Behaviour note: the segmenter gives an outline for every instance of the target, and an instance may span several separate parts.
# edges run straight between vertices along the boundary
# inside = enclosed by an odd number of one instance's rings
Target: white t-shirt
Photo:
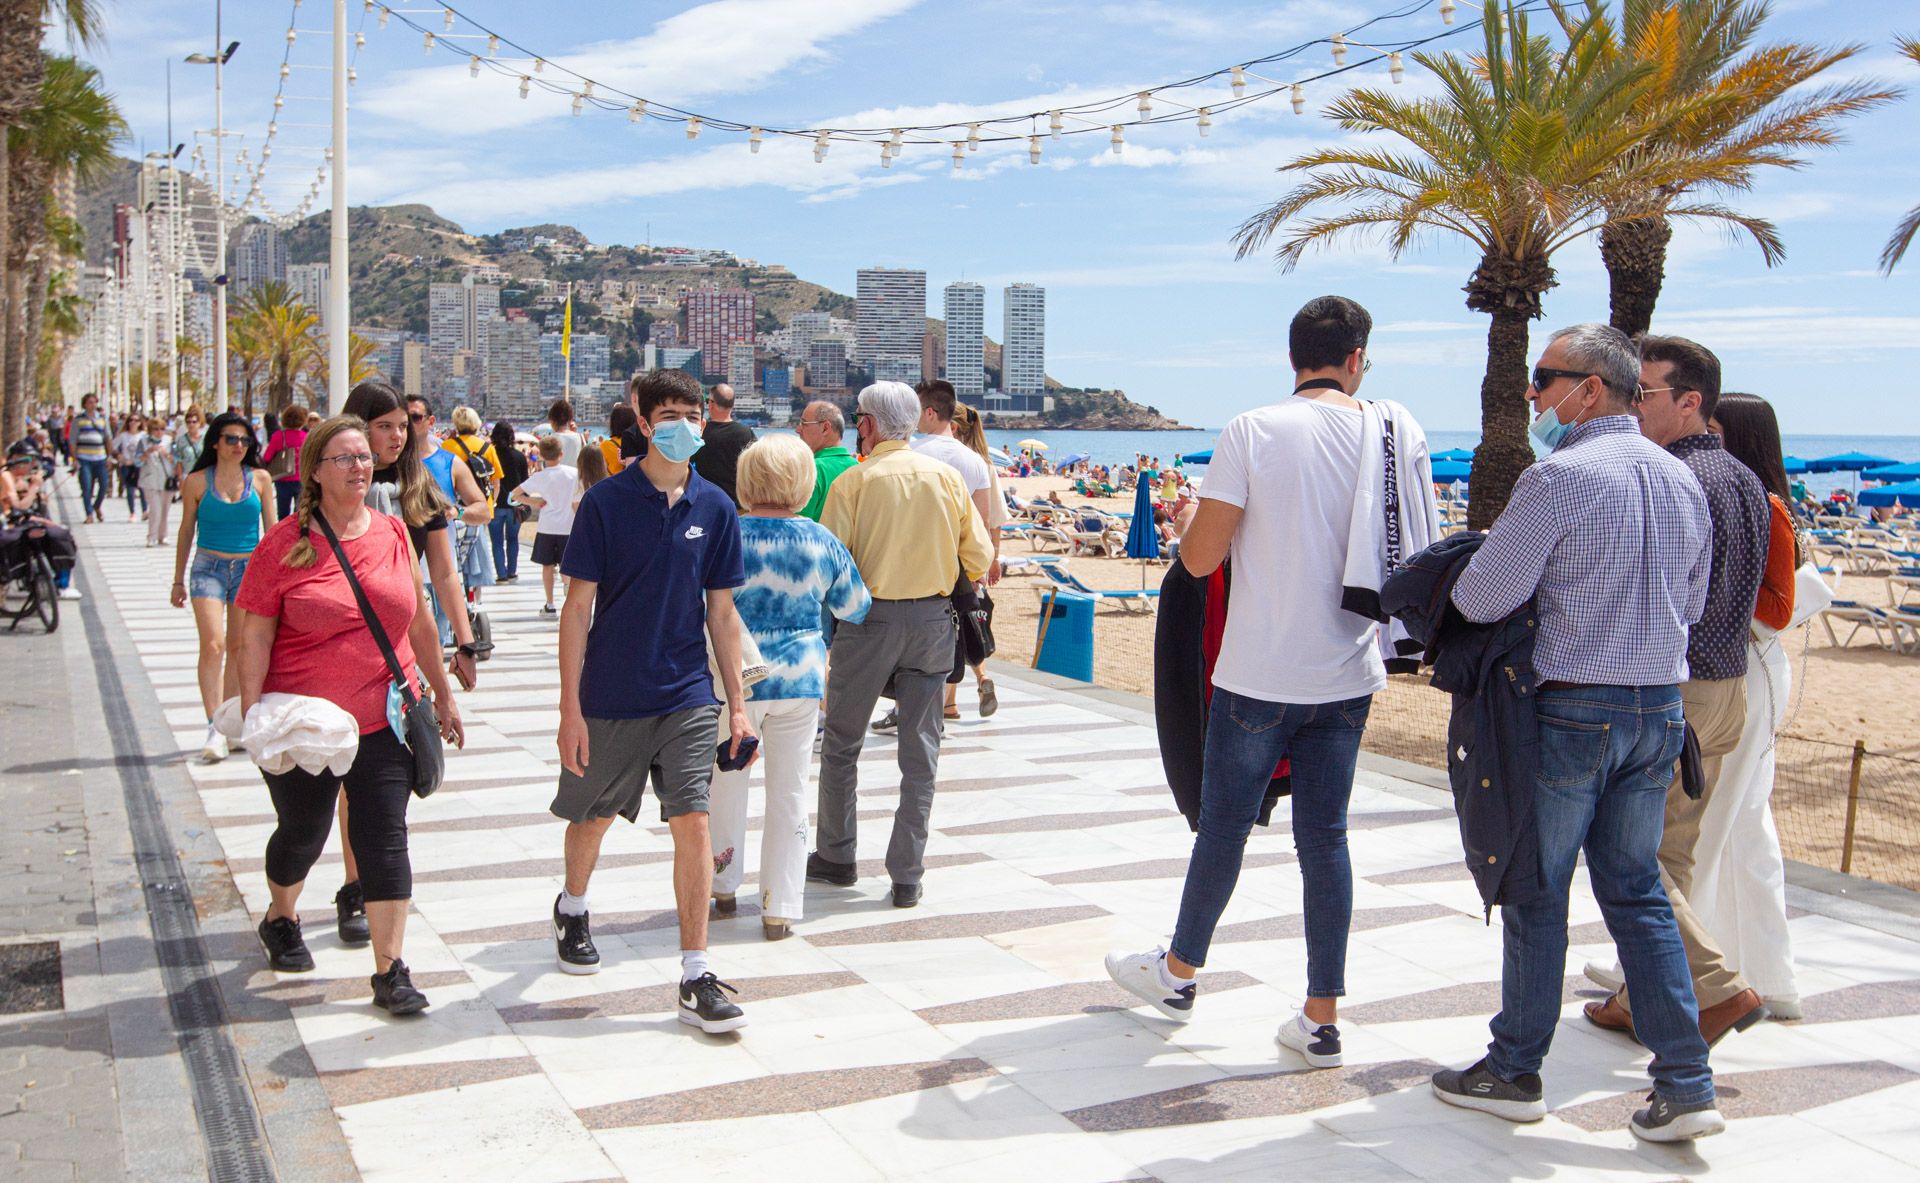
[[[536,525],[536,534],[569,535],[575,515],[575,502],[579,492],[577,469],[563,464],[533,473],[517,488],[527,496],[540,498],[543,502]]]
[[[991,490],[991,475],[985,461],[974,451],[951,436],[927,436],[915,440],[912,445],[914,451],[944,463],[958,471],[968,494]]]
[[[582,436],[576,431],[569,430],[551,433],[561,441],[562,451],[561,464],[568,467],[577,467],[577,459],[582,446]]]
[[[1375,639],[1376,623],[1340,608],[1347,545],[1361,454],[1362,412],[1296,397],[1240,415],[1230,422],[1216,444],[1201,496],[1239,506],[1245,511],[1231,544],[1231,592],[1225,634],[1213,677],[1215,687],[1264,701],[1303,704],[1339,701],[1381,691],[1386,673]]]

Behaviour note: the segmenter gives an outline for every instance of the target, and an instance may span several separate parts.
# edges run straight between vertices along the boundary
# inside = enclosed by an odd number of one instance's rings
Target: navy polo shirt
[[[597,719],[653,718],[696,707],[716,705],[707,656],[705,594],[708,590],[740,587],[745,579],[737,511],[728,494],[690,470],[684,495],[671,507],[636,463],[595,484],[581,500],[560,566],[563,575],[598,584],[580,686],[581,714]]]

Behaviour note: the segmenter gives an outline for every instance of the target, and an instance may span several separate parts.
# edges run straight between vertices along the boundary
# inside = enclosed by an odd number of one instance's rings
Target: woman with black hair
[[[1710,427],[1721,435],[1726,451],[1756,474],[1769,496],[1771,518],[1767,561],[1748,639],[1745,719],[1740,743],[1724,757],[1717,786],[1702,815],[1689,900],[1696,915],[1719,942],[1730,964],[1740,967],[1776,1019],[1800,1018],[1801,1008],[1786,915],[1784,866],[1770,805],[1776,770],[1775,737],[1784,720],[1790,695],[1791,669],[1780,634],[1811,615],[1812,604],[1796,603],[1796,571],[1804,560],[1794,528],[1779,430],[1774,411],[1765,400],[1752,394],[1722,393]]]
[[[182,517],[177,537],[175,571],[169,599],[175,609],[191,603],[199,638],[198,683],[208,723],[201,757],[215,763],[228,755],[228,743],[211,721],[222,700],[239,695],[238,667],[226,658],[237,646],[242,613],[233,607],[248,561],[261,536],[276,520],[272,482],[260,460],[257,437],[250,422],[241,414],[227,413],[214,417],[192,471],[180,481]]]
[[[527,456],[517,448],[514,429],[509,421],[502,419],[494,424],[489,437],[501,475],[496,484],[494,510],[489,526],[497,583],[511,583],[517,580],[517,564],[520,547],[520,520],[508,499],[511,492],[527,479],[529,471]]]

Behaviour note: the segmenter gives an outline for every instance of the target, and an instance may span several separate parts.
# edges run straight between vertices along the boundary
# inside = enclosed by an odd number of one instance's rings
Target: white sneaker
[[[201,751],[201,759],[208,764],[222,762],[229,755],[229,747],[227,739],[213,724],[208,724],[207,735]]]
[[[1611,992],[1617,993],[1625,984],[1624,974],[1618,962],[1611,963],[1587,962],[1583,970],[1584,976],[1594,983]]]
[[[1183,1023],[1189,1020],[1197,991],[1197,984],[1191,981],[1176,989],[1167,989],[1161,977],[1166,955],[1164,949],[1137,954],[1111,953],[1105,957],[1105,967],[1111,978],[1120,986],[1149,1004],[1166,1017]]]
[[[83,594],[77,589],[70,586],[64,588],[60,588],[57,593],[57,599],[64,601],[78,601],[83,599]]]
[[[1343,1051],[1338,1026],[1331,1024],[1314,1024],[1301,1012],[1281,1026],[1276,1036],[1277,1043],[1298,1053],[1311,1068],[1340,1067],[1343,1063]]]
[[[1763,997],[1763,1002],[1769,1013],[1770,1018],[1780,1021],[1797,1021],[1805,1017],[1800,998],[1796,996]]]

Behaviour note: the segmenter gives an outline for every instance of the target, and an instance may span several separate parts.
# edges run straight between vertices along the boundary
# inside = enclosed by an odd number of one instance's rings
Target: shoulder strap
[[[474,455],[459,435],[455,435],[451,440],[459,449],[464,458],[470,462],[474,459]]]
[[[356,599],[364,621],[375,640],[389,668],[396,685],[400,687],[410,707],[417,701],[414,689],[405,676],[386,631],[373,610],[353,568],[330,525],[317,509],[311,516],[329,544]]]

